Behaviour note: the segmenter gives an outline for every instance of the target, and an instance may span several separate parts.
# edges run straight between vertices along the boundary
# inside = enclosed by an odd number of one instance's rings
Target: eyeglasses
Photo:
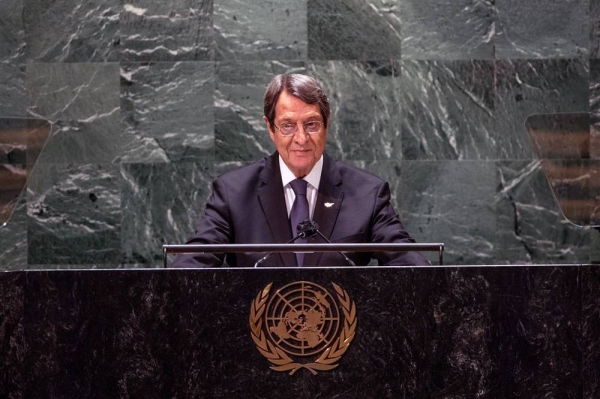
[[[294,123],[283,123],[279,126],[275,125],[273,126],[280,131],[282,135],[288,137],[294,135],[298,130],[298,124]],[[315,121],[310,121],[302,124],[304,131],[309,134],[316,134],[320,132],[323,125],[325,125],[321,122]]]

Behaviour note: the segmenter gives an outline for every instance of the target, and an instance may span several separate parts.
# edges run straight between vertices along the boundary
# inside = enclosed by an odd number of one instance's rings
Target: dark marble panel
[[[403,173],[402,164],[399,160],[391,160],[387,161],[381,160],[383,161],[372,161],[368,162],[362,161],[358,161],[346,162],[349,164],[367,170],[383,179],[389,184],[391,193],[391,202],[395,209],[399,212],[401,203],[398,195],[401,191],[402,177]]]
[[[582,274],[592,277],[591,284],[583,282],[580,267],[500,267],[492,268],[365,269],[227,270],[40,272],[27,274],[25,313],[28,347],[24,361],[25,373],[24,397],[199,397],[224,398],[271,397],[384,398],[473,398],[538,397],[581,398],[583,385],[587,392],[595,392],[599,379],[594,369],[587,369],[589,380],[582,379],[582,365],[592,365],[596,336],[580,332],[580,327],[591,334],[598,315],[594,292],[594,269],[584,269]],[[308,370],[299,370],[293,375],[268,369],[270,364],[257,349],[248,324],[251,304],[269,283],[274,283],[267,295],[288,283],[305,279],[332,291],[331,282],[339,283],[356,306],[357,326],[354,338],[336,369],[312,375]]]
[[[117,61],[119,56],[118,52],[119,40],[119,16],[122,9],[122,0],[94,0],[90,1],[72,0],[41,1],[33,0],[24,0],[24,8],[23,17],[27,41],[26,54],[28,59],[43,62],[82,62],[91,61],[96,62]]]
[[[167,2],[152,0],[134,0],[126,3],[120,16],[121,50],[121,61],[161,61],[212,60],[214,56],[213,33],[213,0],[175,0]]]
[[[498,162],[498,191],[496,199],[497,236],[494,249],[497,263],[529,263],[552,262],[557,263],[580,262],[589,263],[592,237],[595,232],[591,229],[583,229],[568,222],[563,216],[537,161],[515,161],[513,162]]]
[[[26,279],[23,273],[0,273],[0,291],[2,299],[0,303],[0,354],[0,397],[8,399],[20,399],[24,398],[23,392],[25,381],[22,365],[26,355],[26,339],[23,319],[25,296],[24,284]]]
[[[497,12],[496,36],[495,40],[496,58],[524,59],[539,58],[572,58],[588,55],[589,31],[589,2],[585,0],[575,0],[567,2],[558,1],[550,2],[543,0],[522,1],[516,0],[498,0],[495,5]]]
[[[495,156],[493,133],[494,99],[494,63],[486,61],[404,61],[403,65],[400,92],[403,115],[402,126],[402,148],[405,159],[489,159]]]
[[[243,162],[252,161],[271,154],[275,149],[263,119],[264,94],[268,84],[275,75],[283,73],[306,73],[304,62],[290,62],[277,61],[273,62],[247,62],[241,63],[227,62],[217,63],[216,70],[215,113],[215,130],[216,162]]]
[[[233,162],[225,162],[217,163],[213,165],[214,171],[214,175],[215,177],[232,170],[242,167],[251,163],[255,161],[243,162],[237,162],[231,161]]]
[[[395,1],[371,0],[366,1],[352,0],[308,0],[308,58],[315,60],[329,60],[352,59],[367,60],[390,59],[399,59],[401,54],[401,46],[402,42],[399,4]]]
[[[98,278],[81,279],[77,274],[56,272],[49,274],[27,274],[27,287],[28,291],[25,310],[25,320],[28,340],[27,357],[24,362],[26,384],[23,388],[24,397],[68,398],[79,397],[97,398],[108,397],[119,397],[116,386],[108,377],[105,366],[112,365],[117,354],[115,340],[115,329],[114,322],[106,318],[106,312],[114,312],[117,305],[116,300],[125,301],[126,297],[114,294],[118,292],[126,293],[127,289],[115,281]],[[94,341],[98,345],[89,345]],[[93,301],[85,300],[94,297]]]
[[[38,63],[30,63],[27,67],[26,83],[29,100],[29,113],[34,116],[46,118],[57,125],[55,130],[38,162],[43,163],[65,162],[86,163],[105,163],[112,162],[119,157],[126,142],[119,123],[119,70],[117,64],[109,63],[50,64]]]
[[[592,59],[590,61],[589,94],[590,129],[590,146],[589,144],[590,152],[589,157],[592,159],[600,159],[600,60]]]
[[[0,94],[0,117],[23,117],[27,115],[27,98],[25,86],[25,66],[19,63],[0,63]]]
[[[436,397],[482,397],[497,398],[520,397],[554,397],[577,398],[581,384],[580,369],[582,358],[578,330],[581,318],[580,306],[581,302],[577,268],[540,268],[474,269],[440,269],[432,278],[431,284],[435,286],[427,309],[433,314],[436,329],[429,349],[433,363],[430,367],[436,371],[433,377]]]
[[[495,136],[497,159],[533,159],[533,153],[530,140],[525,129],[525,120],[529,115],[568,112],[584,112],[588,110],[589,92],[588,86],[589,72],[589,66],[587,61],[582,59],[571,59],[569,60],[543,60],[521,61],[500,60],[496,62],[495,87],[495,117],[496,121]]]
[[[25,49],[25,34],[22,15],[23,11],[23,0],[5,0],[0,3],[0,61],[2,64],[9,63],[17,64],[22,62]]]
[[[0,243],[3,243],[0,247],[0,258],[2,262],[0,269],[5,270],[21,270],[27,268],[27,248],[28,244],[27,235],[27,211],[26,196],[22,193],[15,205],[12,215],[8,220],[4,226],[0,226]]]
[[[491,391],[490,376],[496,360],[489,348],[490,344],[493,298],[494,279],[483,272],[466,269],[441,269],[428,273],[431,281],[420,284],[430,284],[433,288],[425,301],[427,310],[421,314],[434,318],[434,327],[430,342],[426,350],[433,361],[429,366],[433,372],[431,376],[432,392],[431,397],[449,398],[458,397],[495,397]]]
[[[402,219],[405,227],[418,242],[438,242],[445,243],[444,264],[493,264],[499,260],[494,252],[496,244],[496,227],[495,202],[496,184],[495,180],[496,168],[494,162],[486,161],[403,161],[401,165],[402,183],[400,190],[396,195],[400,202]]]
[[[119,262],[121,255],[121,200],[120,196],[121,180],[117,165],[66,165],[50,164],[37,169],[36,173],[31,176],[28,183],[28,264],[110,264]]]
[[[496,10],[492,1],[448,0],[399,0],[400,14],[402,25],[402,59],[490,59],[494,57],[494,40],[496,28]]]
[[[29,277],[28,289],[32,292],[26,315],[31,334],[26,392],[27,396],[50,397],[117,397],[177,397],[184,391],[187,397],[235,398],[248,397],[314,397],[319,393],[325,397],[339,397],[340,389],[354,397],[368,397],[374,390],[377,397],[391,398],[404,391],[417,395],[429,392],[429,352],[420,349],[432,331],[431,316],[423,313],[432,301],[428,297],[430,288],[422,275],[406,273],[403,285],[422,288],[399,291],[396,285],[380,286],[378,279],[357,276],[356,289],[348,294],[359,306],[360,328],[352,348],[344,357],[338,370],[313,376],[303,369],[294,375],[273,372],[252,341],[248,325],[249,306],[255,296],[276,276],[256,275],[252,282],[238,273],[194,278],[187,273],[143,274],[95,272],[95,277],[79,275],[61,277],[62,272]],[[278,274],[286,280],[299,279],[303,273],[286,271]],[[329,286],[329,280],[345,280],[328,272],[318,283]],[[407,309],[398,318],[397,309]],[[386,314],[374,310],[389,309]],[[381,323],[382,315],[388,323]]]
[[[490,304],[488,309],[490,322],[483,331],[489,335],[487,349],[495,362],[486,380],[491,398],[540,398],[544,397],[581,398],[582,374],[582,358],[586,350],[581,344],[582,340],[579,328],[582,324],[580,269],[576,267],[557,268],[540,266],[541,267],[487,269],[483,273],[489,282]]]
[[[408,233],[414,238],[417,239],[413,231],[408,229],[404,220],[404,214],[408,214],[412,210],[405,208],[410,205],[401,203],[404,186],[402,184],[402,177],[404,172],[403,165],[399,160],[392,160],[388,161],[369,161],[371,162],[360,161],[348,162],[354,166],[365,169],[375,174],[384,180],[389,184],[391,195],[391,203]],[[423,254],[431,263],[435,265],[439,264],[439,252],[423,252]],[[433,242],[428,233],[420,232],[418,242]],[[373,258],[370,265],[377,266],[377,261]]]
[[[593,232],[594,231],[590,232],[591,236],[591,262],[594,264],[600,264],[600,229],[599,231],[597,227],[596,229],[597,235]]]
[[[211,162],[204,163],[154,164],[127,164],[122,166],[121,171],[125,184],[122,194],[122,239],[124,255],[124,262],[146,267],[162,266],[162,244],[183,244],[195,230],[197,221],[202,213],[210,192],[213,175]]]
[[[595,59],[600,58],[600,0],[590,0],[589,5],[590,5],[589,12],[589,24],[590,22],[589,37],[590,42],[589,45],[589,59]]]
[[[600,369],[598,366],[600,359],[600,267],[582,269],[581,276],[582,298],[582,316],[581,325],[583,361],[582,379],[584,383],[583,398],[594,398],[600,396]]]
[[[212,62],[161,62],[139,64],[127,63],[121,64],[121,115],[125,128],[125,134],[129,136],[129,146],[118,161],[125,162],[158,162],[195,161],[213,157],[214,147],[214,120],[213,116],[214,66]]]
[[[27,63],[27,85],[29,100],[29,112],[33,115],[44,117],[52,121],[76,119],[80,121],[99,119],[118,112],[119,108],[119,65],[115,63],[83,63],[71,64],[49,63]]]
[[[216,0],[214,4],[215,56],[217,60],[280,60],[307,59],[307,7],[306,0],[292,0],[278,1],[272,0],[250,1]]]
[[[84,164],[88,162],[108,163],[117,162],[126,142],[122,132],[117,113],[114,114],[98,120],[88,121],[69,120],[56,122],[53,126],[52,133],[38,159],[39,165],[59,163],[65,164],[72,163]]]
[[[326,94],[329,98],[332,114],[328,133],[326,150],[333,157],[344,160],[359,160],[370,161],[392,159],[401,159],[400,136],[401,117],[398,90],[400,75],[400,63],[393,61],[372,61],[366,62],[350,61],[311,62],[306,73],[320,81]]]

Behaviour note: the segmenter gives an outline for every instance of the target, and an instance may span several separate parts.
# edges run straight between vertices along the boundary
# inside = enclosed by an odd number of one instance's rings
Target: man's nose
[[[309,134],[304,130],[304,126],[303,125],[299,125],[297,130],[294,134],[294,140],[298,143],[305,143],[308,139]]]

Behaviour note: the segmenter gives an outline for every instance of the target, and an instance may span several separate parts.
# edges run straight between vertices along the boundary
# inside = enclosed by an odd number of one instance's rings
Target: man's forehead
[[[318,104],[309,104],[298,98],[283,92],[276,105],[276,118],[280,119],[283,118],[304,118],[316,116],[321,116],[321,111]]]

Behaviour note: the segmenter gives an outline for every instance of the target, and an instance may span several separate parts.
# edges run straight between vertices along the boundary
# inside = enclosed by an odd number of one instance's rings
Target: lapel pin
[[[325,202],[325,207],[329,208],[333,206],[335,204],[331,202]]]

